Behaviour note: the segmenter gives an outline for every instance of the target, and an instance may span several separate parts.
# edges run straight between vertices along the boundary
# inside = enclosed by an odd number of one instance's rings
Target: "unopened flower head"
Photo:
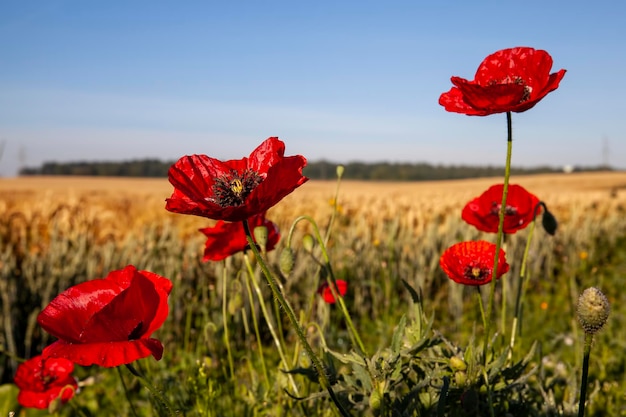
[[[594,287],[589,287],[580,296],[578,301],[577,310],[578,319],[584,330],[588,334],[595,334],[603,327],[607,320],[610,312],[610,306],[607,298],[600,290]]]

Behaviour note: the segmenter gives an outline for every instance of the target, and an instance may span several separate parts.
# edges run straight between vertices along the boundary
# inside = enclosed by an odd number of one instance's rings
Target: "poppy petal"
[[[300,155],[284,157],[285,144],[276,137],[270,137],[262,143],[246,158],[224,162],[202,155],[184,156],[171,167],[168,176],[175,190],[166,201],[166,209],[172,212],[196,215],[218,220],[234,222],[242,221],[269,209],[294,190],[308,180],[302,173],[302,169],[306,164],[306,159]]]
[[[160,341],[150,338],[129,341],[90,343],[83,344],[71,343],[61,340],[56,341],[44,348],[42,355],[45,357],[51,357],[66,358],[81,366],[87,366],[96,365],[104,367],[113,367],[123,365],[153,355],[155,359],[160,360],[163,353],[163,347]]]
[[[552,58],[546,51],[525,47],[515,47],[494,52],[485,58],[480,64],[472,81],[467,80],[460,77],[452,77],[451,80],[455,87],[440,96],[439,103],[448,111],[477,116],[482,116],[505,112],[523,112],[533,107],[549,93],[557,88],[566,71],[562,69],[556,73],[550,74],[553,62]]]

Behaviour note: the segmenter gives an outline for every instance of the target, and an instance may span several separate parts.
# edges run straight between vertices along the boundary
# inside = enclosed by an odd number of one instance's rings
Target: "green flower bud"
[[[279,264],[282,274],[289,275],[293,269],[295,261],[295,257],[292,249],[288,247],[281,252]]]
[[[377,410],[380,408],[382,399],[381,395],[377,389],[374,389],[371,393],[369,399],[369,404],[371,409],[373,410]]]
[[[607,298],[600,290],[594,287],[588,288],[580,295],[577,306],[577,313],[578,319],[585,332],[592,335],[598,332],[603,327],[607,320],[610,312],[610,306]]]
[[[229,315],[233,315],[237,314],[243,305],[243,302],[242,297],[240,293],[236,293],[234,296],[229,299],[227,307]]]
[[[309,234],[307,234],[303,236],[302,240],[302,244],[304,248],[307,252],[311,252],[313,249],[314,245],[314,241],[313,237]]]
[[[268,235],[268,231],[267,227],[263,226],[259,226],[254,228],[253,233],[255,241],[260,247],[260,251],[265,251],[266,245],[267,247]]]
[[[467,381],[467,375],[465,372],[461,371],[457,371],[454,375],[455,383],[457,387],[463,387],[466,385]]]
[[[345,168],[344,167],[343,165],[338,165],[336,168],[336,174],[339,179],[341,179],[344,173]]]
[[[449,362],[450,366],[453,370],[457,370],[464,371],[467,369],[467,365],[464,361],[464,360],[456,356],[454,356],[449,359]]]

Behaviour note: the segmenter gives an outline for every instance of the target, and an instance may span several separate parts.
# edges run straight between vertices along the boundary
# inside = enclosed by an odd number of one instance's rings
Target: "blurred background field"
[[[233,276],[226,287],[234,353],[244,391],[231,394],[258,405],[253,389],[258,385],[249,354],[255,350],[249,330],[250,305],[245,299],[241,277],[242,256],[236,256],[223,263],[202,263],[203,235],[196,230],[213,224],[212,220],[169,213],[163,208],[172,188],[166,179],[142,179],[75,177],[22,177],[0,180],[0,288],[1,304],[0,341],[3,351],[0,360],[0,382],[11,383],[19,358],[35,356],[52,340],[36,326],[36,315],[54,296],[75,283],[99,277],[130,264],[166,276],[174,282],[168,321],[156,334],[165,343],[165,356],[157,366],[162,384],[169,384],[182,405],[192,401],[185,384],[176,383],[203,357],[219,380],[225,373],[221,299],[224,290],[221,279],[224,268]],[[346,303],[371,352],[388,344],[394,327],[411,302],[402,280],[422,292],[425,313],[434,315],[434,328],[459,345],[467,344],[473,335],[472,325],[478,317],[473,291],[450,282],[438,266],[439,256],[447,247],[462,240],[477,239],[494,240],[492,236],[475,230],[459,218],[464,204],[501,179],[500,178],[428,182],[341,182],[335,203],[336,181],[309,181],[269,211],[268,218],[279,225],[284,239],[295,217],[311,215],[324,233],[336,203],[337,214],[328,245],[336,276],[349,282]],[[560,402],[575,402],[582,336],[575,321],[574,307],[580,290],[595,285],[607,294],[614,310],[607,327],[597,339],[590,377],[598,388],[591,391],[588,413],[626,413],[626,356],[623,281],[626,277],[626,172],[600,172],[520,176],[510,179],[540,197],[560,223],[554,238],[536,226],[528,264],[530,279],[522,342],[528,348],[534,340],[541,340],[543,353],[565,368]],[[315,261],[320,255],[315,249],[310,254],[302,247],[300,238],[313,229],[300,222],[293,237],[297,263],[289,276],[282,276],[285,292],[297,311],[320,325],[325,341],[332,350],[347,351],[349,339],[337,311],[314,297],[319,281]],[[505,247],[511,271],[501,280],[507,307],[511,311],[528,229],[506,238]],[[82,399],[97,398],[103,408],[115,403],[117,384],[112,383],[85,388]],[[275,266],[283,244],[267,256]],[[130,412],[121,405],[118,416]],[[285,339],[293,336],[284,328]]]

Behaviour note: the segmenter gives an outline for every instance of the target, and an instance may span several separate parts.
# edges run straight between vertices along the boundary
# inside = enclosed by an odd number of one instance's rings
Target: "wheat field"
[[[20,359],[37,355],[52,339],[35,325],[38,312],[61,291],[79,282],[103,276],[130,263],[167,277],[174,282],[168,321],[158,333],[168,348],[158,368],[164,380],[186,378],[197,351],[217,363],[216,378],[223,374],[224,345],[219,342],[222,329],[222,298],[225,289],[234,301],[228,303],[230,325],[239,330],[231,336],[236,359],[249,360],[249,306],[241,300],[240,256],[223,263],[201,262],[204,239],[197,229],[211,225],[213,220],[170,213],[163,208],[173,189],[166,179],[78,177],[22,177],[0,179],[0,299],[2,303],[0,380],[9,384]],[[433,327],[461,346],[472,340],[472,323],[479,316],[467,287],[450,284],[437,263],[445,248],[462,240],[494,238],[462,222],[460,214],[465,203],[502,179],[483,178],[463,180],[427,182],[380,182],[340,181],[309,181],[270,210],[267,217],[279,225],[283,237],[277,250],[268,254],[268,261],[275,266],[293,220],[302,215],[311,216],[324,235],[336,209],[328,246],[336,276],[351,283],[347,301],[356,322],[366,336],[365,343],[374,350],[385,345],[411,298],[402,285],[404,281],[423,294],[423,309],[433,315]],[[581,287],[601,286],[615,305],[615,317],[598,341],[596,365],[604,369],[602,379],[611,384],[593,394],[598,414],[624,411],[626,380],[619,370],[626,366],[626,358],[614,353],[626,349],[623,300],[620,279],[626,275],[626,171],[514,176],[510,183],[521,185],[544,202],[560,223],[555,237],[549,236],[537,225],[528,260],[529,288],[527,327],[530,331],[520,345],[529,349],[533,340],[546,340],[572,369],[566,379],[575,387],[575,367],[581,358],[562,341],[578,338],[573,310]],[[316,322],[333,349],[342,350],[347,337],[345,328],[333,326],[332,312],[313,301],[320,271],[302,250],[301,238],[313,230],[310,224],[301,223],[295,228],[293,246],[296,251],[296,265],[288,277],[283,277],[284,290],[297,311]],[[498,295],[498,310],[511,312],[520,271],[520,262],[528,234],[526,230],[506,238],[506,249],[511,268]],[[115,406],[121,387],[108,380],[98,391],[84,393],[98,399],[100,407]],[[570,387],[560,398],[560,410],[574,410],[575,390]],[[242,367],[242,374],[230,381],[253,385],[258,376]],[[231,399],[222,398],[212,405],[227,410],[239,401],[236,392]],[[279,389],[274,399],[276,406],[292,401]],[[171,395],[186,398],[191,394],[174,384]],[[225,266],[233,275],[228,288],[221,284]],[[315,415],[328,415],[323,402],[316,406]],[[211,332],[207,333],[207,318],[211,324]]]

